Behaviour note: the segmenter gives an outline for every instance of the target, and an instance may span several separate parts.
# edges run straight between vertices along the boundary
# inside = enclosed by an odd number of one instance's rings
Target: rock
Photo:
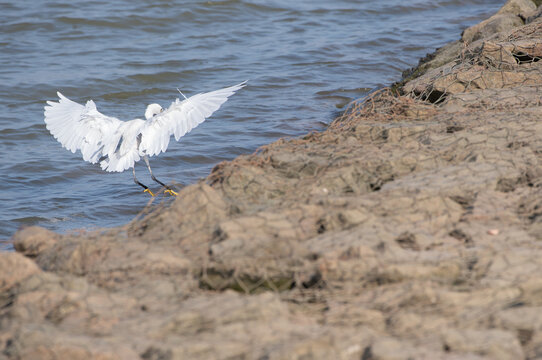
[[[526,24],[529,24],[535,22],[539,22],[542,14],[542,8],[538,7],[537,10],[533,11],[534,12],[529,13],[525,21]]]
[[[514,69],[518,63],[511,50],[514,50],[501,44],[497,44],[489,41],[483,43],[481,51],[480,57],[496,68],[510,70]]]
[[[400,89],[403,85],[409,81],[421,76],[431,69],[437,68],[453,61],[460,55],[464,47],[463,43],[459,41],[455,41],[437,49],[434,53],[428,54],[420,60],[418,66],[404,71],[402,80],[392,86],[393,88]]]
[[[477,40],[487,37],[496,33],[507,31],[523,24],[523,20],[515,14],[506,13],[504,14],[498,14],[484,21],[465,30],[462,35],[463,42],[470,44]]]
[[[407,341],[401,341],[394,338],[380,338],[369,347],[367,347],[362,358],[362,359],[373,360],[396,360],[419,359],[443,359],[444,355],[438,351],[434,351],[423,347],[424,346],[417,346]]]
[[[508,0],[499,10],[496,14],[512,14],[525,16],[525,15],[530,13],[535,10],[536,10],[537,6],[534,1],[530,0]]]
[[[34,257],[47,250],[53,246],[58,241],[60,237],[59,235],[43,228],[35,226],[24,228],[13,235],[12,240],[14,244],[15,250],[29,257]]]
[[[471,353],[475,353],[480,355],[487,356],[492,359],[522,359],[525,357],[520,343],[514,334],[505,331],[493,329],[473,330],[469,329],[455,330],[450,329],[444,332],[443,337],[444,347],[450,351],[457,351]]]
[[[17,253],[0,253],[0,269],[3,269],[0,273],[0,294],[4,293],[20,282],[32,275],[42,272],[34,262]]]
[[[471,43],[477,40],[488,37],[496,33],[502,32],[523,25],[523,21],[521,17],[525,18],[535,10],[536,10],[536,6],[532,0],[508,0],[495,15],[480,23],[470,27],[463,32],[462,37],[463,42],[467,43]]]

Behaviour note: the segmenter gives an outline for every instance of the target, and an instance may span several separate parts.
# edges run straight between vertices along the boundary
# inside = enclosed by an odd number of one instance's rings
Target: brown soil
[[[522,359],[542,358],[542,99],[542,18],[531,1],[509,1],[497,15],[463,33],[469,38],[448,46],[411,73],[416,77],[392,90],[384,89],[352,107],[323,132],[292,140],[281,140],[260,149],[257,153],[217,165],[205,181],[184,188],[172,204],[152,207],[150,213],[121,228],[77,235],[59,235],[37,227],[22,229],[13,238],[17,253],[0,253],[0,359]]]

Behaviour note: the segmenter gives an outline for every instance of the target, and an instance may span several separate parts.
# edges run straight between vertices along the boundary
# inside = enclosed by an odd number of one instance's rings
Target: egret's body
[[[246,82],[237,85],[207,93],[201,93],[183,100],[177,99],[165,110],[158,104],[148,104],[145,114],[146,120],[136,119],[129,121],[122,121],[116,118],[107,116],[100,113],[91,99],[84,106],[72,101],[57,92],[60,100],[56,102],[48,101],[44,111],[46,127],[57,140],[67,149],[74,153],[80,150],[84,160],[94,164],[99,162],[102,169],[109,172],[120,172],[132,168],[135,182],[140,185],[148,192],[152,194],[148,188],[137,180],[135,176],[135,163],[143,157],[151,174],[152,179],[164,186],[171,195],[176,193],[154,177],[147,158],[156,155],[167,150],[171,134],[177,140],[201,123],[220,107],[227,99],[247,83]]]

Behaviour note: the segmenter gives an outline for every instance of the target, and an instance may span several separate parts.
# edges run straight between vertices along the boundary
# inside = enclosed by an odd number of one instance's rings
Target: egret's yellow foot
[[[164,189],[164,193],[168,193],[169,195],[176,196],[178,195],[178,193],[170,189],[166,189],[165,191]]]
[[[144,190],[144,192],[148,192],[150,195],[154,197],[155,196],[152,191],[148,188]]]

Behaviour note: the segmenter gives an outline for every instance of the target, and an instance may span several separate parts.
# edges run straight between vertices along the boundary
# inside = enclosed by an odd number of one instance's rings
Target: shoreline
[[[539,91],[542,80],[542,12],[532,0],[509,0],[494,16],[465,30],[460,38],[420,60],[418,67],[405,71],[402,81],[376,92],[332,122],[325,131],[290,140],[281,139],[261,148],[258,152],[216,165],[206,180],[183,188],[174,202],[118,228],[78,235],[60,235],[36,226],[23,229],[12,236],[16,252],[0,254],[1,277],[0,359],[224,359],[228,358],[393,359],[521,359],[542,356],[542,279],[537,270],[542,267],[542,161],[542,98]]]

